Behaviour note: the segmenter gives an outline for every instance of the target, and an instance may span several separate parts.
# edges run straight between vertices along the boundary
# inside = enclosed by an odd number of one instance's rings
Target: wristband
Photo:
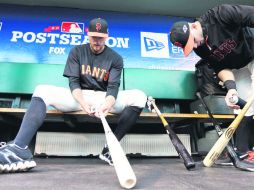
[[[224,83],[224,84],[227,89],[227,90],[234,89],[236,90],[236,84],[234,80],[226,80]]]

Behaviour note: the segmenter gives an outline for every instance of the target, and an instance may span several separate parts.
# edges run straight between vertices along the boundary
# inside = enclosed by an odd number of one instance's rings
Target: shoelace
[[[6,146],[6,142],[0,142],[0,148],[2,148]]]
[[[247,159],[250,160],[254,161],[254,151],[249,151],[247,152],[248,156]]]
[[[105,157],[110,158],[111,156],[109,152],[106,152],[104,155]]]
[[[109,152],[107,152],[103,155],[112,163],[113,163],[112,160],[111,156]]]

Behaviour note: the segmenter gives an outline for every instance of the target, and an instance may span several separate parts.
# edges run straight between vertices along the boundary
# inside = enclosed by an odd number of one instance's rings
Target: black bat
[[[229,158],[230,158],[234,166],[235,167],[242,170],[249,171],[254,171],[254,169],[252,165],[247,163],[242,162],[235,151],[233,147],[231,142],[230,141],[226,147],[226,148],[229,154]],[[195,93],[200,100],[208,114],[211,119],[213,124],[214,124],[216,132],[217,132],[218,136],[220,136],[224,133],[223,132],[220,126],[213,116],[209,108],[202,97],[201,98],[200,92]]]
[[[160,111],[156,105],[154,101],[155,100],[150,97],[149,97],[148,101],[150,101],[153,108],[155,110],[157,114],[160,118],[172,143],[180,157],[183,159],[185,167],[189,170],[195,168],[195,163],[194,161],[185,147],[182,143],[178,136],[175,133],[169,125],[165,118],[162,115]]]

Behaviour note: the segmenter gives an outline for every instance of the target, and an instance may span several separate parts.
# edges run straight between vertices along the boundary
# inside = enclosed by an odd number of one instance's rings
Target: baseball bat
[[[133,188],[136,184],[136,177],[128,160],[125,153],[122,148],[119,141],[117,139],[113,133],[107,122],[103,113],[100,113],[100,119],[101,119],[105,134],[107,143],[111,156],[114,166],[117,176],[121,186],[124,188],[128,189]]]
[[[235,151],[231,142],[229,140],[229,142],[226,147],[227,151],[232,162],[235,167],[242,170],[250,171],[254,171],[254,169],[247,163],[243,163],[240,159]],[[212,122],[215,127],[215,129],[219,137],[223,134],[223,132],[220,126],[220,125],[213,116],[211,111],[205,101],[202,97],[200,93],[200,92],[195,93],[200,100],[212,121]],[[242,101],[242,104],[243,106],[247,103],[243,100],[240,101]],[[244,156],[246,156],[245,154]]]
[[[219,138],[211,149],[208,153],[203,161],[204,166],[209,167],[211,167],[218,158],[226,146],[233,135],[235,131],[251,105],[253,103],[254,99],[254,95],[250,97],[246,104],[238,115],[225,131],[223,133]]]
[[[156,105],[153,99],[152,101],[150,96],[150,100],[153,107],[155,111],[160,118],[162,122],[164,127],[165,127],[166,131],[169,136],[170,139],[177,152],[183,160],[184,162],[185,167],[189,170],[190,169],[195,168],[195,163],[187,150],[179,138],[172,129],[169,125],[165,118],[162,115],[160,111]]]

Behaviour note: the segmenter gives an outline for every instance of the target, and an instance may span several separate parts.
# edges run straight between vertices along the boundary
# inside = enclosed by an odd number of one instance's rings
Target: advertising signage
[[[168,34],[170,29],[174,22],[182,20],[190,20],[190,18],[185,18],[165,16],[127,13],[87,10],[64,8],[40,7],[20,6],[0,6],[0,62],[45,64],[65,64],[70,49],[77,45],[89,43],[87,32],[89,21],[94,18],[100,17],[106,19],[109,25],[109,37],[106,42],[106,45],[112,48],[120,54],[124,60],[124,68],[131,68],[160,69],[165,70],[194,70],[194,65],[199,59],[193,52],[188,58],[185,58],[181,49],[171,44]]]

